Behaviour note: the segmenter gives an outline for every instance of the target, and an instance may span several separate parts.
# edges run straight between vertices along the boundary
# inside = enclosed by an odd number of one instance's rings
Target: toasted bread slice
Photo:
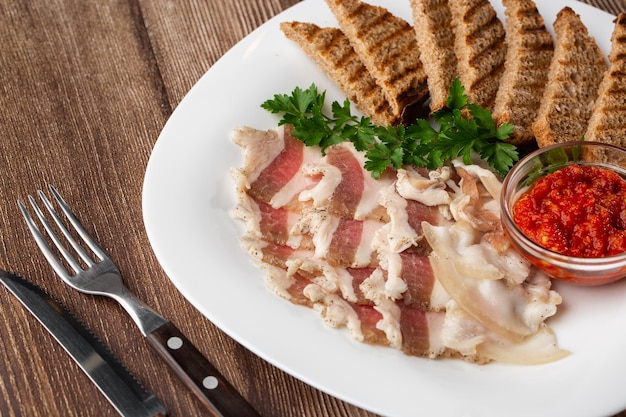
[[[546,28],[542,17],[539,13],[533,0],[503,0],[506,17],[506,34],[507,52],[503,73],[495,101],[493,116],[497,124],[510,123],[516,126],[510,137],[510,142],[519,146],[533,145],[535,140],[532,128],[546,84],[550,65],[554,50],[554,45],[552,36]]]
[[[457,76],[457,61],[454,49],[454,34],[452,30],[451,13],[448,0],[410,0],[413,18],[421,60],[426,74],[430,97],[430,108],[433,112],[446,106],[446,102],[449,95],[449,89],[452,82]]]
[[[626,13],[620,13],[616,19],[611,41],[611,50],[609,54],[609,66],[601,82],[598,92],[598,97],[593,108],[585,136],[585,140],[612,144],[626,148]]]
[[[339,28],[322,28],[312,23],[294,22],[282,22],[280,27],[287,38],[297,43],[304,52],[331,78],[362,113],[371,118],[373,122],[379,125],[398,124],[398,115],[394,114],[381,88],[372,77],[354,50],[348,39]]]
[[[505,30],[489,0],[448,0],[452,16],[452,21],[455,37],[455,51],[457,59],[459,77],[470,102],[477,104],[489,109],[493,108],[501,77],[503,72],[506,53]]]
[[[558,14],[554,23],[555,39],[555,49],[549,70],[548,79],[537,115],[532,128],[539,146],[544,147],[552,144],[581,139],[585,132],[606,66],[604,55],[580,18],[571,8],[565,7]]]
[[[357,53],[370,73],[382,88],[385,95],[395,114],[404,114],[411,108],[422,106],[428,97],[428,89],[425,74],[421,60],[414,29],[408,22],[391,14],[387,9],[375,6],[356,0],[325,0],[334,14],[342,30],[346,35]]]

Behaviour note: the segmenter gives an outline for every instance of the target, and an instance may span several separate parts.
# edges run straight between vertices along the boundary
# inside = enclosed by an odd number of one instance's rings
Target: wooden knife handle
[[[181,332],[173,323],[168,322],[146,336],[149,343],[182,381],[200,400],[215,417],[261,417],[256,411]]]

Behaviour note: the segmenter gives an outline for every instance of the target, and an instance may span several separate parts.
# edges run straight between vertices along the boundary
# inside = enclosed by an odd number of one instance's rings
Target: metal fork
[[[157,313],[131,293],[123,283],[120,272],[108,255],[85,229],[64,200],[53,186],[49,185],[50,191],[67,222],[71,225],[82,241],[82,244],[74,238],[63,219],[57,213],[52,203],[40,189],[37,194],[64,240],[61,239],[33,197],[29,195],[28,200],[51,241],[65,260],[73,272],[69,271],[49,244],[22,202],[18,200],[18,206],[37,244],[50,264],[63,281],[78,291],[90,294],[108,296],[119,302],[132,318],[151,346],[182,381],[216,417],[227,417],[260,416],[253,408],[182,333],[175,325]],[[85,244],[96,255],[94,260],[85,248]],[[86,267],[81,264],[76,255],[80,258]]]

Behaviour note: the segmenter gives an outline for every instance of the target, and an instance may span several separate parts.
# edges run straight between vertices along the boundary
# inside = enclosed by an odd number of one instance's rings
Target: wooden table
[[[321,392],[275,368],[230,339],[190,305],[171,284],[152,253],[142,222],[141,195],[144,171],[154,143],[169,116],[199,77],[227,50],[261,24],[298,1],[294,0],[121,0],[87,1],[82,0],[28,1],[0,0],[0,234],[0,267],[24,274],[60,299],[111,348],[146,387],[156,393],[172,416],[199,416],[206,412],[148,347],[128,317],[112,300],[79,295],[56,278],[34,245],[14,202],[50,183],[56,184],[119,265],[131,290],[177,324],[263,416],[374,416],[367,412]],[[22,308],[4,288],[0,288],[0,416],[111,416],[118,415],[48,333]],[[623,0],[586,0],[591,4],[614,13],[626,10]]]

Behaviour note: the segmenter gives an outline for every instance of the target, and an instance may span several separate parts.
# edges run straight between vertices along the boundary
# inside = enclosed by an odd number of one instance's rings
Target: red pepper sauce
[[[540,246],[561,254],[577,257],[604,257],[626,252],[626,180],[616,173],[607,169],[583,165],[569,165],[536,181],[532,188],[515,203],[513,209],[513,219],[518,228],[528,237]]]

